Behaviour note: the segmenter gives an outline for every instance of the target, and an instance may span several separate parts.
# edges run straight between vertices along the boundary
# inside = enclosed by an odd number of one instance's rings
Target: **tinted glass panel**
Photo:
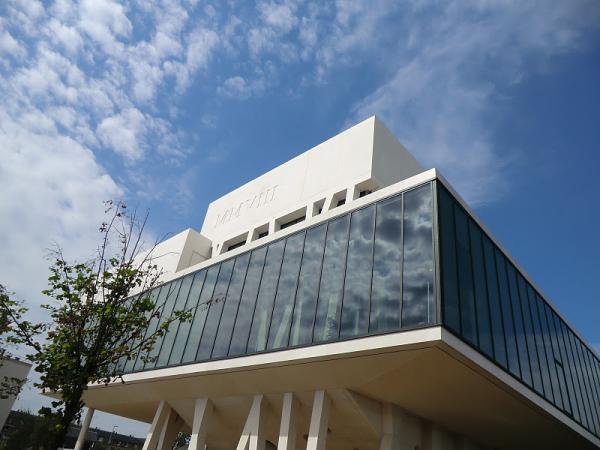
[[[196,354],[209,307],[213,294],[218,275],[221,265],[219,264],[208,269],[205,281],[202,289],[193,320],[191,324],[190,331],[184,352],[182,362],[190,362],[195,360]]]
[[[168,291],[168,286],[160,286],[162,287],[155,288],[150,295],[155,303],[155,311],[156,309],[160,315],[164,306],[164,304]],[[154,316],[150,319],[149,324],[144,337],[144,340],[149,338],[156,330],[160,319],[156,316]],[[134,370],[142,370],[145,365],[144,359],[148,358],[148,352],[140,352],[135,363]]]
[[[534,389],[539,393],[543,395],[543,387],[537,351],[533,326],[525,280],[523,278],[519,273],[517,273],[518,285],[518,292],[520,301],[520,305],[523,317],[524,327],[528,352],[531,371],[531,375]]]
[[[521,304],[517,283],[516,272],[512,264],[507,261],[507,270],[509,286],[509,292],[511,300],[512,310],[514,319],[515,335],[519,352],[519,359],[522,379],[527,385],[532,386],[532,380],[527,347]]]
[[[460,317],[457,268],[456,263],[454,209],[453,207],[454,201],[444,188],[440,187],[439,194],[440,250],[441,265],[442,289],[442,307],[444,324],[456,333],[460,333]]]
[[[138,352],[137,357],[130,359],[125,363],[124,372],[130,372],[135,370],[135,366],[137,361],[141,356],[141,352]],[[160,288],[156,288],[151,291],[139,295],[145,296],[149,296],[152,301],[155,302]],[[130,348],[136,349],[137,351],[137,347],[143,339],[135,339],[132,343]],[[145,314],[147,320],[150,316],[151,312],[150,311]]]
[[[541,325],[542,335],[544,343],[550,378],[555,405],[561,409],[563,408],[562,397],[559,384],[554,354],[549,333],[548,324],[545,312],[544,304],[540,297],[536,295],[536,301]]]
[[[467,216],[463,209],[456,205],[455,210],[455,222],[457,262],[459,294],[460,301],[461,333],[463,338],[472,344],[477,345],[477,333],[476,320],[475,301],[474,297],[470,247],[469,240]]]
[[[326,223],[310,229],[307,232],[302,259],[291,330],[289,343],[291,346],[311,343],[315,316],[321,270],[325,245],[326,231]]]
[[[477,316],[477,323],[479,347],[483,353],[489,357],[493,357],[493,346],[487,290],[484,260],[480,228],[472,221],[469,222],[470,242],[472,261],[475,301]]]
[[[435,322],[435,303],[433,246],[432,229],[433,210],[431,186],[427,185],[420,188],[409,191],[404,194],[404,205],[403,242],[404,250],[402,293],[402,326],[406,327],[426,325]]]
[[[500,298],[498,288],[498,283],[495,258],[494,253],[494,248],[492,242],[485,235],[483,239],[484,261],[485,265],[490,313],[495,359],[502,367],[506,368],[508,367],[503,323],[502,310],[500,303]]]
[[[288,345],[288,341],[297,286],[305,234],[305,232],[291,236],[287,241],[277,290],[269,334],[268,349],[280,348]]]
[[[230,285],[227,294],[225,303],[217,333],[213,350],[212,357],[215,358],[227,356],[234,325],[238,311],[243,286],[250,257],[250,252],[237,257],[235,263]]]
[[[575,372],[573,355],[568,335],[568,331],[566,326],[559,318],[559,326],[561,335],[565,350],[566,358],[566,369],[569,379],[569,387],[573,393],[571,399],[575,419],[579,422],[583,422],[583,414],[584,416],[581,394],[578,384],[577,377]]]
[[[370,298],[374,242],[375,218],[375,205],[355,212],[351,216],[350,236],[348,247],[347,265],[345,279],[340,336],[345,337],[363,335],[368,332],[369,302]]]
[[[516,339],[510,296],[509,292],[505,258],[499,250],[496,250],[496,264],[497,268],[500,298],[503,319],[504,323],[505,337],[507,347],[508,365],[509,370],[516,376],[520,378],[519,356]]]
[[[195,315],[198,305],[199,298],[207,272],[203,270],[194,274],[192,281],[186,292],[185,283],[180,290],[181,294],[179,295],[187,295],[185,310],[190,312]],[[169,365],[180,364],[185,347],[191,326],[191,321],[187,321],[180,324],[178,328],[173,349],[169,358]]]
[[[222,311],[226,298],[229,284],[232,274],[235,260],[231,259],[222,263],[217,282],[211,298],[207,301],[208,307],[208,311],[196,357],[196,360],[204,360],[210,357]]]
[[[247,349],[248,353],[264,350],[266,347],[268,332],[279,275],[281,267],[285,241],[281,240],[269,245],[255,309]]]
[[[554,396],[550,376],[550,372],[548,364],[548,360],[545,347],[544,338],[542,331],[542,326],[541,319],[539,315],[535,293],[529,285],[527,289],[535,337],[536,345],[540,367],[543,385],[543,389],[546,397],[552,402],[554,401]]]
[[[247,343],[255,305],[266,255],[267,251],[267,247],[263,247],[252,252],[244,286],[243,289],[238,312],[235,323],[229,351],[230,356],[242,354],[246,352]]]
[[[165,307],[161,320],[163,323],[172,318],[173,314],[177,311],[182,311],[185,305],[186,298],[179,295],[180,290],[183,283],[183,279],[179,279],[171,283],[172,287],[169,295],[172,299],[169,299],[170,307]],[[172,321],[169,324],[161,343],[159,352],[155,363],[155,367],[161,367],[167,364],[169,355],[172,349],[173,344],[178,323],[178,321]]]
[[[336,339],[339,331],[339,322],[344,284],[345,267],[348,243],[350,216],[346,215],[329,223],[326,242],[317,307],[317,312],[313,338],[314,343]]]
[[[370,323],[369,332],[375,333],[398,329],[400,325],[401,276],[402,228],[402,196],[397,196],[377,204],[373,274],[371,300]]]

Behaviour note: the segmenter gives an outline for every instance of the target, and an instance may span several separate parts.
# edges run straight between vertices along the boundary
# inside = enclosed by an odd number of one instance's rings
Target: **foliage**
[[[46,448],[57,448],[63,443],[69,424],[78,419],[83,405],[82,396],[90,383],[107,383],[122,379],[122,367],[125,361],[137,358],[146,361],[151,359],[149,353],[157,339],[164,335],[171,322],[191,320],[190,311],[174,311],[170,317],[163,318],[154,331],[147,332],[150,320],[159,316],[164,303],[158,303],[148,293],[157,284],[161,274],[152,251],[140,253],[141,241],[148,214],[139,222],[135,212],[131,215],[126,214],[126,205],[121,202],[107,202],[105,212],[108,219],[99,228],[101,238],[96,257],[88,262],[68,263],[60,249],[53,251],[47,290],[42,291],[50,300],[41,306],[47,313],[49,322],[33,323],[24,318],[27,311],[22,302],[11,300],[7,294],[0,303],[0,314],[7,319],[7,330],[3,342],[28,346],[30,353],[28,357],[41,377],[36,387],[58,394],[51,408],[42,408],[41,415],[58,418],[49,431],[53,442]],[[142,292],[138,295],[129,295],[133,292]]]
[[[176,450],[180,448],[189,444],[191,436],[187,433],[181,432],[179,432],[172,447],[172,450]]]
[[[25,380],[14,377],[10,377],[3,375],[0,379],[0,399],[6,399],[10,397],[18,395]],[[2,337],[6,337],[10,330],[10,320],[4,309],[0,308],[0,370],[5,360],[12,357],[6,345],[9,342],[3,343]],[[17,303],[10,299],[10,293],[6,291],[5,287],[0,284],[0,304],[4,304],[8,305],[13,309],[18,307]]]
[[[15,429],[10,435],[4,444],[0,446],[0,450],[27,450],[45,448],[48,438],[48,429],[55,424],[53,419],[39,417],[25,412],[20,412],[15,420],[17,421]]]

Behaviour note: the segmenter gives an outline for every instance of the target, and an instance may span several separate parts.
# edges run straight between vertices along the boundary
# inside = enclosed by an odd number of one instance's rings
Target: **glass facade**
[[[600,437],[600,362],[596,356],[563,321],[470,215],[439,181],[434,181],[378,201],[199,270],[155,288],[150,294],[161,306],[162,317],[151,318],[147,333],[154,331],[173,310],[190,309],[194,318],[188,323],[173,323],[151,352],[118,364],[124,373],[277,350],[441,324],[507,372],[594,434]]]
[[[595,435],[600,437],[600,366],[598,358],[574,333],[448,191],[438,182],[437,187],[442,319],[444,325],[462,339]]]
[[[433,236],[433,183],[428,183],[306,229],[167,283],[154,289],[150,294],[161,307],[162,316],[151,318],[148,333],[156,329],[174,310],[192,309],[192,322],[173,323],[148,355],[150,362],[141,357],[124,365],[124,373],[307,345],[437,324]]]

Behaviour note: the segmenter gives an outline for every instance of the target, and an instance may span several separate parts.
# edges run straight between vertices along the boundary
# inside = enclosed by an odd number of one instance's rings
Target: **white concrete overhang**
[[[331,448],[342,448],[349,443],[361,443],[357,448],[376,448],[377,441],[364,418],[348,398],[347,392],[354,392],[376,401],[394,403],[412,415],[437,423],[451,431],[467,436],[476,442],[499,448],[591,449],[600,446],[600,440],[525,386],[440,326],[428,328],[406,331],[227,359],[179,366],[124,375],[124,382],[90,386],[84,397],[87,406],[122,416],[150,422],[160,400],[167,400],[188,425],[192,423],[193,399],[207,397],[213,400],[218,419],[209,436],[222,443],[217,448],[231,448],[227,436],[236,434],[227,431],[242,429],[253,394],[265,394],[270,407],[267,435],[277,433],[282,393],[293,392],[298,395],[305,418],[309,415],[312,391],[325,388],[334,402],[330,428],[336,436]]]

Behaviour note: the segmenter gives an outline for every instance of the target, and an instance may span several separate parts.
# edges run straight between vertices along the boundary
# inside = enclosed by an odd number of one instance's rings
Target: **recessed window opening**
[[[266,223],[262,225],[254,228],[254,229],[251,236],[251,241],[254,241],[265,237],[268,236],[269,232],[269,225],[270,224]]]
[[[247,242],[243,241],[242,241],[237,243],[231,244],[228,246],[227,251],[229,251],[233,250],[242,246]]]
[[[280,225],[280,229],[284,229],[291,226],[301,222],[305,220],[305,216],[303,216],[289,221]]]
[[[372,193],[372,190],[366,189],[359,191],[359,198],[361,198]]]
[[[312,208],[312,215],[313,217],[322,213],[323,208],[325,203],[326,198],[323,198],[313,203]]]
[[[343,205],[346,203],[346,196],[347,190],[343,190],[338,192],[333,195],[330,205],[330,210]]]
[[[275,224],[275,230],[279,230],[287,228],[299,223],[306,219],[307,207],[304,207],[276,219]]]

